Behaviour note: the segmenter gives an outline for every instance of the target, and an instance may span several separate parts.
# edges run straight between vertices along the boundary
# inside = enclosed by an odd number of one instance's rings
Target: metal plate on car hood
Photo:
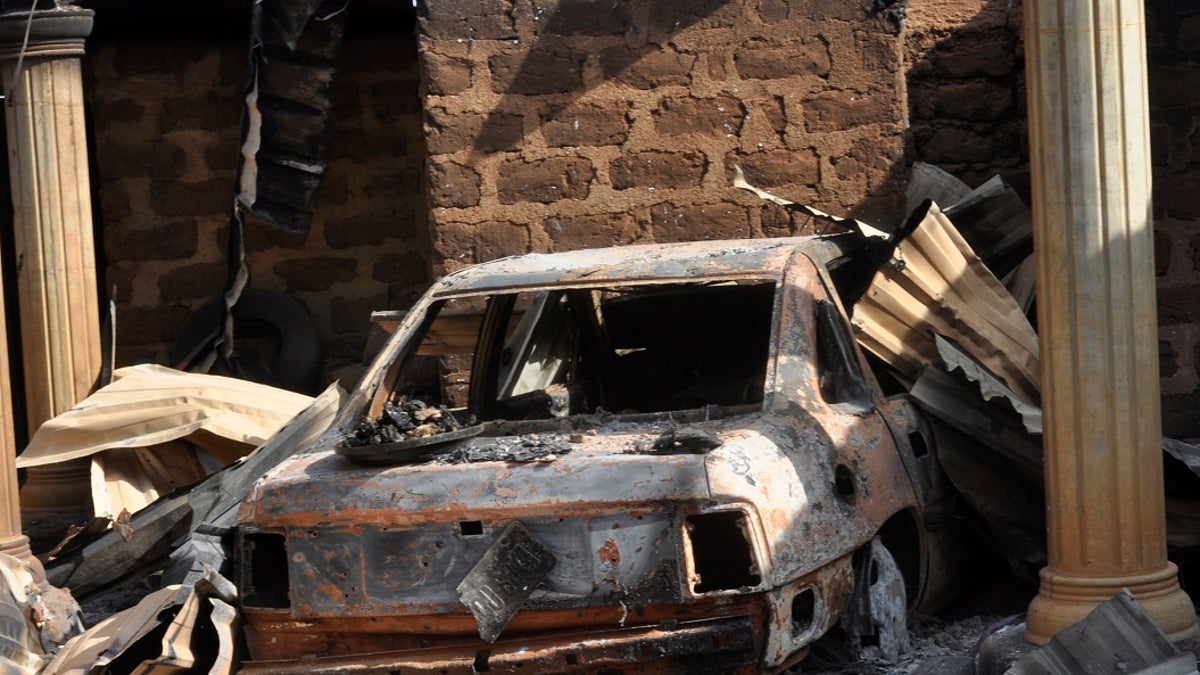
[[[476,619],[481,638],[489,642],[495,641],[509,621],[555,566],[556,559],[553,553],[518,522],[514,521],[504,531],[499,538],[457,587],[461,602],[469,608]]]

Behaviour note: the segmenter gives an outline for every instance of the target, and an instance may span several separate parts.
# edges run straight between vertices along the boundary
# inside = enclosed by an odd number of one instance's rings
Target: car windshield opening
[[[764,392],[776,285],[772,282],[714,281],[698,283],[624,285],[605,288],[573,288],[498,294],[443,303],[426,322],[416,350],[396,379],[391,399],[419,396],[427,404],[463,409],[478,419],[533,420],[603,412],[620,414],[665,412],[716,406],[762,405]]]

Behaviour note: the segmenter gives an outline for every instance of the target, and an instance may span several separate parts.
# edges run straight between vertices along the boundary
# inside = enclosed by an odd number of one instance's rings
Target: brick
[[[1157,65],[1148,69],[1149,100],[1152,111],[1179,106],[1189,106],[1195,104],[1195,93],[1200,87],[1200,71],[1191,62],[1177,65]]]
[[[240,46],[221,49],[220,60],[218,67],[218,80],[220,85],[244,89],[249,79],[249,65],[245,49]]]
[[[427,93],[440,96],[450,96],[462,93],[470,89],[472,82],[471,62],[465,59],[449,57],[429,52],[425,52],[424,59],[425,76],[423,80]]]
[[[1193,263],[1193,271],[1200,271],[1200,235],[1196,235],[1190,238],[1188,254]],[[1156,250],[1156,259],[1158,255],[1159,241],[1159,233],[1156,232],[1155,244]],[[1167,238],[1166,243],[1169,251],[1171,240]]]
[[[107,182],[97,181],[96,190],[99,198],[95,215],[96,220],[101,223],[106,222],[129,224],[134,221],[130,190],[120,182]]]
[[[687,2],[650,2],[650,24],[649,28],[652,39],[661,36],[676,36],[685,29],[697,30],[701,29],[734,27],[741,20],[746,9],[746,0],[691,0]]]
[[[475,257],[478,262],[484,262],[508,256],[521,255],[529,252],[531,243],[529,228],[524,225],[500,221],[480,223],[476,227],[476,234]]]
[[[701,152],[669,152],[648,151],[626,154],[611,162],[609,170],[613,188],[619,190],[641,187],[660,188],[679,188],[697,186],[702,180],[708,164],[706,156]]]
[[[230,185],[233,185],[232,179],[236,172],[240,154],[240,140],[234,131],[227,134],[222,134],[212,140],[203,153],[205,165],[210,172],[214,175],[228,176],[230,180]]]
[[[243,230],[243,240],[247,251],[251,253],[275,249],[298,249],[308,247],[308,239],[305,235],[288,232],[248,214],[246,215]],[[216,239],[220,250],[224,251],[229,236],[227,227],[222,227],[216,234]]]
[[[651,214],[654,242],[666,242],[738,238],[745,238],[751,235],[747,209],[739,204],[728,202],[720,202],[712,205],[689,205],[681,206],[669,203],[661,203],[652,207]]]
[[[416,236],[415,215],[411,207],[395,205],[388,213],[376,213],[364,216],[357,216],[327,221],[324,230],[326,244],[333,250],[349,249],[362,246],[378,246],[395,239],[410,240]]]
[[[551,203],[564,199],[586,199],[590,191],[590,186],[595,174],[590,161],[580,157],[554,157],[530,162],[518,159],[508,160],[500,166],[497,184],[499,201],[503,204],[513,204],[521,202]]]
[[[450,163],[434,163],[429,166],[430,199],[431,205],[437,207],[455,207],[464,208],[479,205],[481,177],[474,169],[460,164]]]
[[[786,113],[784,96],[775,96],[765,101],[761,104],[763,113],[767,118],[771,127],[781,138],[785,137],[788,123]]]
[[[352,198],[346,174],[331,167],[326,173],[322,180],[317,204],[322,205],[344,205]]]
[[[475,254],[476,231],[473,225],[462,223],[452,222],[440,224],[434,231],[433,243],[435,251],[440,254],[443,260],[449,260],[464,264],[476,263]]]
[[[151,195],[154,211],[160,216],[165,217],[217,215],[228,214],[232,202],[234,186],[226,179],[214,179],[199,183],[184,183],[170,179],[154,179],[151,184]]]
[[[366,129],[359,120],[359,124],[332,124],[325,159],[330,162],[341,159],[359,162],[376,158],[405,157],[409,152],[407,138],[401,125],[384,126],[382,131]]]
[[[1016,64],[1017,48],[1010,37],[1002,33],[981,34],[962,32],[958,39],[940,46],[933,56],[934,62],[934,71],[939,77],[950,78],[1002,77],[1012,73]]]
[[[488,61],[492,90],[499,93],[526,95],[538,95],[573,92],[582,89],[582,67],[587,58],[587,52],[575,50],[560,44],[535,46],[531,49],[515,50],[493,56]]]
[[[489,153],[508,150],[524,136],[522,115],[494,112],[486,115],[472,113],[450,112],[445,108],[437,107],[429,110],[425,121],[425,133],[428,150],[432,154],[448,154],[470,149],[478,153]]]
[[[433,0],[420,7],[419,27],[421,34],[435,40],[502,40],[517,38],[514,14],[514,0]]]
[[[850,22],[880,30],[891,29],[891,24],[887,22],[879,9],[890,3],[873,0],[812,0],[802,3],[790,2],[790,19],[807,19],[819,21],[829,21]]]
[[[415,283],[395,283],[387,285],[387,308],[401,309],[411,307],[429,286],[429,279],[425,278]]]
[[[789,3],[785,0],[759,0],[758,5],[758,14],[760,19],[767,25],[782,23],[789,18]]]
[[[1156,230],[1154,233],[1154,261],[1155,273],[1157,277],[1162,277],[1166,275],[1169,270],[1172,245],[1172,240],[1166,233]],[[1191,243],[1193,252],[1200,243],[1200,236],[1193,238]],[[1194,262],[1200,270],[1200,261],[1197,261],[1194,256]]]
[[[137,101],[130,99],[121,99],[112,101],[107,101],[93,106],[93,120],[96,128],[103,128],[109,124],[118,123],[131,123],[141,121],[146,113],[146,107]]]
[[[1195,391],[1189,394],[1164,396],[1161,401],[1163,421],[1163,435],[1174,438],[1188,438],[1200,436],[1200,417],[1195,414],[1196,409],[1200,409],[1200,391]]]
[[[110,258],[131,261],[180,260],[189,258],[196,253],[198,246],[198,223],[194,220],[182,220],[139,229],[112,227],[105,228],[104,237],[104,247]]]
[[[1156,210],[1174,217],[1182,219],[1191,219],[1200,218],[1200,190],[1195,189],[1197,177],[1194,171],[1154,176],[1153,189],[1154,194],[1153,199]]]
[[[746,154],[732,153],[726,158],[727,165],[739,164],[742,168],[748,181],[753,185],[761,187],[768,187],[798,185],[816,185],[819,181],[819,158],[813,149],[795,149],[780,148]]]
[[[426,260],[419,254],[414,252],[384,254],[374,265],[372,272],[372,279],[381,283],[392,284],[411,285],[422,284],[428,280],[428,266]]]
[[[631,122],[629,113],[631,105],[625,101],[616,101],[603,105],[573,105],[560,110],[552,111],[554,115],[543,117],[541,131],[546,142],[551,147],[569,147],[618,145],[624,143],[628,138]]]
[[[133,76],[161,76],[175,84],[177,76],[182,71],[181,64],[198,62],[203,58],[205,47],[202,43],[190,40],[172,40],[170,41],[134,41],[124,42],[115,49],[113,66],[122,78]]]
[[[416,196],[421,194],[421,178],[420,171],[414,167],[406,166],[393,168],[381,167],[371,173],[361,191],[361,196],[366,198],[373,202],[395,202],[399,197],[408,196]]]
[[[653,113],[656,127],[660,133],[672,136],[691,134],[702,134],[719,136],[736,135],[740,133],[745,117],[745,108],[741,102],[731,97],[723,96],[710,98],[677,97],[664,100]]]
[[[765,237],[786,237],[796,235],[798,230],[797,222],[804,217],[799,214],[795,214],[780,206],[766,202],[760,209],[760,223]]]
[[[565,36],[576,35],[604,36],[609,35],[623,35],[629,30],[631,23],[631,11],[627,2],[614,2],[610,0],[559,0],[546,3],[541,1],[538,7],[541,11],[537,18],[537,32],[541,34]]]
[[[162,102],[162,113],[159,118],[160,133],[168,133],[172,131],[195,129],[211,130],[228,127],[238,127],[241,116],[241,105],[228,105],[232,100],[205,98],[196,99],[179,97],[169,97]]]
[[[988,121],[1006,118],[1013,114],[1013,97],[1011,89],[1006,86],[987,81],[948,82],[939,86],[933,96],[935,117],[946,119],[956,119],[970,121]]]
[[[637,48],[631,48],[627,46],[617,46],[604,49],[600,54],[600,64],[606,79],[615,79],[623,84],[642,90],[651,90],[659,87],[675,85],[685,86],[691,83],[691,73],[697,59],[696,55],[681,53],[669,47],[654,46]]]
[[[108,265],[99,281],[103,296],[106,298],[115,292],[115,298],[118,303],[128,303],[133,297],[133,285],[137,270],[123,261]]]
[[[849,90],[832,90],[819,93],[806,99],[803,104],[805,127],[809,132],[822,131],[840,131],[868,124],[887,124],[896,122],[901,118],[896,99],[890,94],[876,92],[866,93]]]
[[[1179,371],[1179,354],[1175,350],[1170,341],[1160,339],[1158,342],[1159,364],[1159,374],[1160,378],[1169,378]]]
[[[131,307],[118,304],[117,310],[119,337],[120,342],[125,345],[154,345],[174,343],[180,329],[191,312],[188,308],[180,305],[168,305],[149,307]]]
[[[111,181],[132,176],[173,177],[182,173],[187,163],[187,156],[183,149],[177,145],[154,138],[147,137],[143,142],[126,142],[97,140],[95,154],[97,176],[103,181]],[[227,191],[231,196],[233,186],[227,183]],[[230,148],[231,154],[236,152],[236,148]]]
[[[386,308],[386,295],[373,295],[368,297],[361,297],[349,298],[341,296],[333,298],[330,302],[330,328],[334,334],[361,334],[365,335],[370,325],[370,316],[374,311]]]
[[[1195,299],[1200,293],[1200,285],[1193,284],[1185,286],[1159,288],[1157,292],[1158,308],[1158,324],[1183,324],[1200,322],[1200,305]]]
[[[336,283],[352,281],[357,278],[357,260],[352,258],[341,258],[329,256],[317,256],[317,257],[293,259],[281,261],[274,265],[273,270],[275,274],[285,281],[289,293],[301,291],[326,291]]]
[[[161,300],[165,302],[175,302],[183,300],[206,299],[215,297],[225,290],[227,275],[227,266],[220,263],[196,263],[173,269],[158,278],[157,283]]]
[[[361,94],[362,105],[370,112],[375,121],[385,128],[393,125],[400,121],[421,113],[423,100],[418,94],[418,82],[400,79],[362,86]]]
[[[991,164],[995,158],[998,142],[997,140],[971,130],[957,127],[945,127],[936,129],[919,147],[919,156],[924,161],[937,164],[978,163]]]
[[[857,141],[844,153],[832,156],[829,159],[835,175],[841,180],[851,180],[856,177],[867,176],[887,176],[890,170],[903,160],[903,149],[897,146],[893,152],[888,152],[887,146],[882,144],[876,139]]]
[[[553,243],[553,249],[557,251],[574,250],[631,244],[642,238],[643,229],[632,215],[626,213],[574,216],[555,216],[543,220],[543,227]]]
[[[813,76],[821,78],[828,78],[831,70],[831,58],[828,45],[819,40],[811,40],[807,42],[798,41],[779,46],[764,46],[754,45],[740,49],[734,54],[734,62],[739,76],[745,79],[760,79],[764,80],[781,79],[798,76]]]

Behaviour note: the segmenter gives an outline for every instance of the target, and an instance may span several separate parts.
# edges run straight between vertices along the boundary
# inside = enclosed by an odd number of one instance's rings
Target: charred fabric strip
[[[256,4],[252,22],[251,72],[245,102],[237,201],[249,212],[287,231],[305,235],[311,226],[325,165],[323,158],[327,140],[333,87],[347,17],[344,0],[322,3],[318,1],[263,0]]]

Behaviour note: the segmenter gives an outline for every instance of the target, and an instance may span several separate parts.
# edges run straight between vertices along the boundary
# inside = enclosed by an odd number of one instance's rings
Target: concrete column
[[[80,62],[86,36],[91,32],[93,11],[70,7],[0,15],[0,60],[7,97],[4,101],[18,264],[17,277],[28,424],[31,431],[50,418],[65,411],[89,393],[97,381],[101,363],[95,259]],[[92,515],[87,461],[30,472],[20,494],[27,530],[37,538],[36,528],[57,529],[72,521]]]
[[[1182,641],[1200,634],[1190,599],[1179,587],[1176,568],[1166,557],[1151,200],[1150,145],[1148,127],[1143,0],[1027,0],[1025,26],[1039,323],[1041,347],[1049,563],[1041,573],[1040,593],[1028,609],[1026,639],[1040,645],[1125,587],[1132,592],[1173,641]]]
[[[6,340],[7,332],[5,309],[2,301],[4,285],[4,271],[0,265],[0,552],[22,559],[29,565],[39,586],[46,586],[46,581],[41,563],[31,552],[29,539],[22,532],[15,460],[17,450],[14,432],[16,422],[13,412],[9,360]]]

